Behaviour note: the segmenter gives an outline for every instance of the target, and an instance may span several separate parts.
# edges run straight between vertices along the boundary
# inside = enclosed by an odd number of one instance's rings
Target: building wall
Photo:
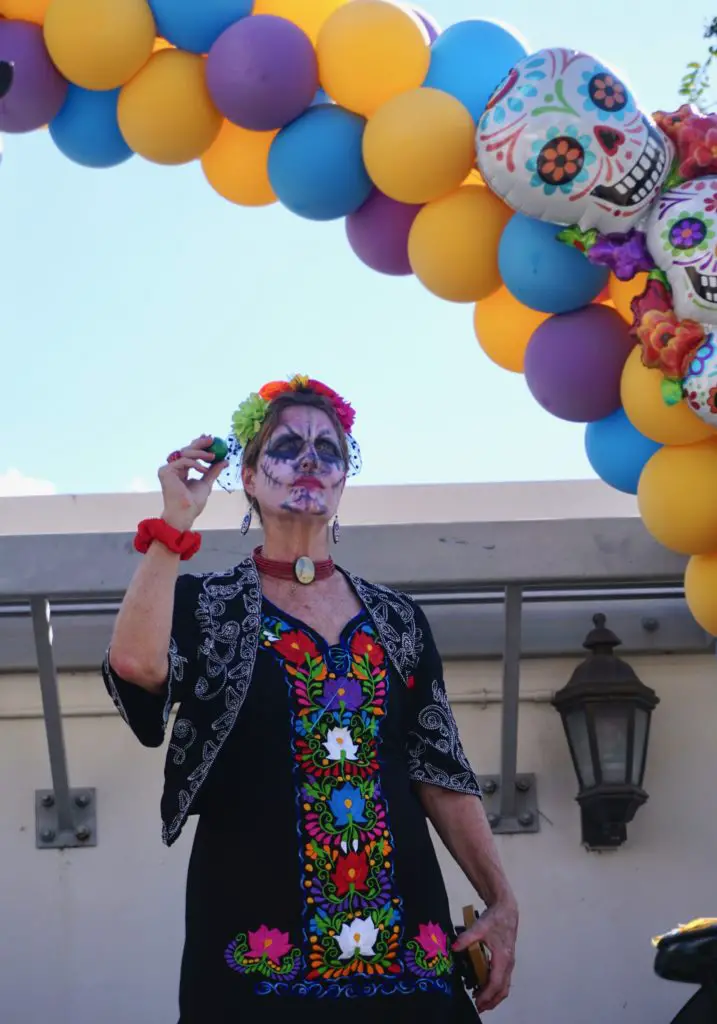
[[[611,854],[588,854],[580,845],[576,784],[558,717],[546,700],[569,678],[572,661],[531,661],[523,664],[519,770],[537,772],[542,826],[538,835],[499,837],[502,856],[521,903],[522,923],[513,995],[490,1019],[498,1024],[657,1024],[669,1021],[690,990],[658,980],[652,973],[651,936],[693,917],[717,913],[717,884],[714,864],[717,841],[717,744],[713,741],[717,709],[717,667],[712,656],[634,658],[636,671],[663,699],[655,714],[646,785],[651,797],[630,828],[627,846]],[[49,769],[37,680],[29,675],[0,677],[0,909],[0,1019],[3,1024],[32,1024],[44,1020],[91,1024],[175,1024],[177,979],[183,934],[183,888],[192,828],[170,852],[160,843],[158,810],[163,754],[140,747],[114,711],[97,676],[64,677],[61,684],[71,784],[98,788],[99,845],[94,849],[61,852],[35,850],[33,790],[49,786]],[[500,665],[462,662],[447,665],[448,684],[466,746],[478,771],[485,773],[499,770]],[[473,899],[470,886],[441,851],[456,921],[462,904]]]

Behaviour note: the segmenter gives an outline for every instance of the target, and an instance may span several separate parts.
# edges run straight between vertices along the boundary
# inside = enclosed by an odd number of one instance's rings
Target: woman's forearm
[[[167,681],[168,667],[168,656],[171,634],[176,583],[180,558],[159,543],[153,543],[135,572],[128,588],[116,619],[110,646],[109,658],[112,669],[123,679],[153,692],[159,692]]]
[[[444,844],[487,906],[505,902],[515,903],[515,898],[500,861],[498,851],[481,800],[476,796],[450,791],[434,785],[417,783],[417,793],[427,815]]]

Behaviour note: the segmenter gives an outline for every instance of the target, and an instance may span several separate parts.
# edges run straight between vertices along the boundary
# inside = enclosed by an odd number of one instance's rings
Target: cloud
[[[39,495],[51,495],[56,493],[56,486],[49,481],[24,475],[17,469],[11,468],[4,473],[0,473],[0,497],[34,496]]]

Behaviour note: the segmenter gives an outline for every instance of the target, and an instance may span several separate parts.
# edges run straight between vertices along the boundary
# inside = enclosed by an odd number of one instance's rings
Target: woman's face
[[[245,491],[259,503],[264,520],[270,516],[305,515],[328,520],[335,514],[345,485],[347,468],[335,428],[325,412],[310,406],[295,406],[284,410],[277,425],[267,439],[262,449],[256,469],[245,468],[243,472]]]

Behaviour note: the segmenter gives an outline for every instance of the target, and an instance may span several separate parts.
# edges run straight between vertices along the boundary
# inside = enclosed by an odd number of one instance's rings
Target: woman
[[[180,1024],[311,1022],[328,1019],[332,1000],[341,1021],[432,1024],[477,1020],[451,955],[482,939],[492,952],[491,981],[477,997],[478,1010],[493,1008],[508,995],[518,914],[482,808],[478,783],[464,754],[445,692],[441,663],[425,615],[411,599],[340,570],[329,556],[329,523],[337,540],[337,509],[348,475],[360,468],[359,450],[351,435],[354,412],[335,392],[316,381],[297,376],[289,382],[268,385],[235,412],[229,458],[216,463],[208,435],[173,454],[159,472],[164,500],[163,518],[141,523],[135,544],[146,555],[130,583],[116,622],[104,669],[105,685],[142,744],[160,746],[172,704],[180,703],[168,748],[162,809],[164,842],[173,844],[190,813],[199,817],[188,873],[185,944],[180,983]],[[228,490],[243,484],[250,508],[241,530],[247,532],[253,511],[262,521],[265,541],[253,556],[222,573],[178,576],[179,563],[197,551],[201,538],[191,530],[219,476]],[[428,817],[488,908],[478,924],[455,942],[446,892],[426,822]]]

